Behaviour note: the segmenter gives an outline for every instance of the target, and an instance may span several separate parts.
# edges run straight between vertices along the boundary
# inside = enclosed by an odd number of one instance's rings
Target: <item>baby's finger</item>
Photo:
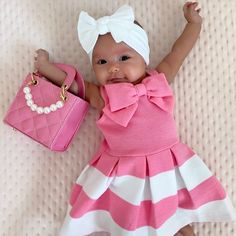
[[[40,54],[39,53],[43,51],[43,49],[38,49],[37,48],[36,53]]]
[[[36,53],[39,54],[47,54],[49,53],[45,50],[43,49],[40,49],[36,50]]]
[[[186,11],[188,7],[193,3],[191,2],[186,2],[183,7],[183,10]]]
[[[35,60],[34,65],[34,69],[37,70],[38,68],[38,64]]]
[[[201,10],[201,9],[202,8],[200,8],[196,10],[199,14]]]
[[[198,2],[195,2],[193,3],[189,6],[190,10],[196,10],[197,6],[198,6]]]
[[[192,2],[186,2],[185,5],[186,6],[188,7],[192,4],[194,3]]]
[[[187,2],[185,5],[188,7],[190,7],[194,5],[198,4],[198,2]]]
[[[34,56],[34,60],[37,60],[38,55],[37,51],[35,51]]]
[[[194,11],[197,6],[198,6],[198,2],[187,2],[184,6],[183,8],[184,12],[190,11]]]

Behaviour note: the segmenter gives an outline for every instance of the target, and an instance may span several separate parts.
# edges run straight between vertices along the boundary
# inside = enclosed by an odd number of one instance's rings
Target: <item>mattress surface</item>
[[[114,1],[110,0],[99,1],[73,0],[66,1],[60,0],[14,0],[10,1],[0,0],[0,42],[1,48],[0,55],[1,61],[0,66],[1,84],[0,88],[1,100],[0,118],[2,120],[24,78],[33,69],[35,49],[43,48],[49,51],[51,60],[55,62],[62,62],[73,65],[80,70],[87,81],[94,81],[94,76],[87,56],[78,42],[76,29],[78,16],[81,10],[87,11],[96,18],[111,13],[124,3],[128,3],[134,8],[136,18],[148,33],[151,51],[150,66],[154,68],[169,51],[172,45],[185,26],[185,20],[182,13],[182,7],[185,1],[159,0],[131,0],[127,1],[121,0]],[[236,205],[236,34],[236,0],[219,0],[213,1],[201,0],[200,4],[202,9],[203,23],[202,31],[196,44],[184,62],[172,85],[176,99],[175,112],[175,117],[181,141],[193,148],[218,178],[226,190],[234,205]],[[62,153],[53,152],[6,125],[0,121],[0,236],[56,236],[64,217],[72,184],[97,149],[102,138],[100,133],[96,127],[95,122],[99,115],[94,109],[90,108],[83,124],[68,150]],[[236,235],[236,223],[202,223],[193,225],[198,235],[219,236],[231,236]]]

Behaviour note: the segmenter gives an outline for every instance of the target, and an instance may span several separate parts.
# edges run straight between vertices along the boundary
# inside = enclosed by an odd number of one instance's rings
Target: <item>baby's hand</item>
[[[44,65],[48,63],[50,63],[49,60],[49,54],[46,50],[42,49],[37,49],[39,50],[36,50],[35,54],[36,52],[36,54],[34,58],[35,59],[34,66],[36,70],[40,70],[40,68]]]
[[[185,19],[190,23],[202,23],[202,18],[199,14],[199,13],[201,9],[199,7],[197,10],[198,2],[186,2],[183,7],[184,15]]]

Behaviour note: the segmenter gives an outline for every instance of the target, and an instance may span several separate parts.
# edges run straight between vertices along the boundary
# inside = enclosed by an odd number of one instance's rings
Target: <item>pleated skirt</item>
[[[153,154],[136,156],[117,156],[111,155],[105,151],[99,152],[85,168],[74,185],[71,193],[70,202],[65,220],[60,233],[61,236],[81,236],[96,232],[104,231],[110,233],[111,236],[173,236],[179,229],[188,224],[194,222],[206,222],[231,221],[236,219],[235,211],[225,191],[220,183],[204,163],[194,151],[186,145],[182,143],[177,143],[172,147]]]

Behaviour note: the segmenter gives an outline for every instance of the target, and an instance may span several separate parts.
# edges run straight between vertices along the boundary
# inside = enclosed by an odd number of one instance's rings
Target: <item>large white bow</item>
[[[148,39],[145,31],[140,27],[134,23],[134,15],[133,11],[131,7],[127,5],[122,5],[115,13],[110,16],[106,16],[99,18],[97,21],[86,12],[82,11],[80,14],[78,22],[78,34],[80,42],[87,54],[91,54],[96,43],[99,35],[103,35],[110,32],[114,40],[118,43],[123,41],[124,42],[139,53],[144,59],[147,64],[149,63],[149,52]]]

